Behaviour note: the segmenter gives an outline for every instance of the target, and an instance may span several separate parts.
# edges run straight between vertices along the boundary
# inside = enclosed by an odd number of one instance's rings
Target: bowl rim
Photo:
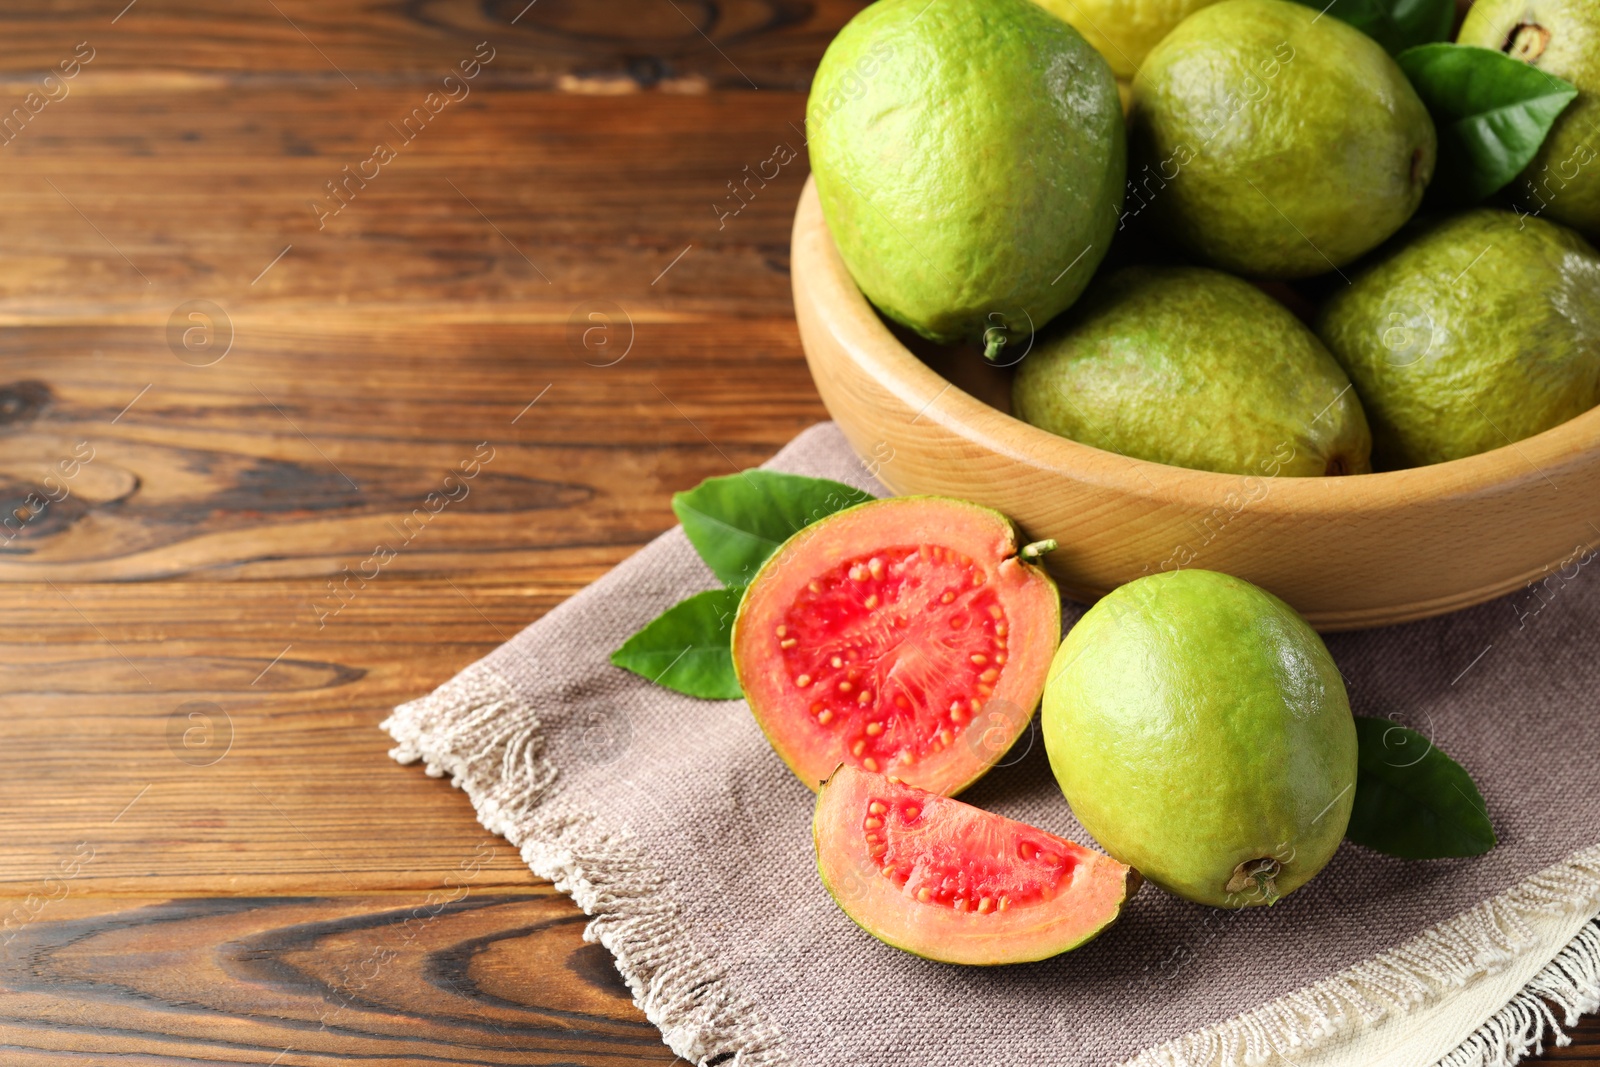
[[[1251,505],[1270,511],[1324,517],[1355,513],[1384,512],[1430,500],[1497,492],[1534,474],[1560,491],[1550,476],[1564,463],[1600,447],[1600,405],[1538,434],[1475,455],[1423,466],[1358,475],[1314,476],[1241,475],[1192,469],[1124,456],[1052,434],[988,404],[943,377],[897,339],[854,281],[836,246],[823,215],[814,177],[808,177],[795,214],[791,270],[831,333],[878,382],[927,420],[992,452],[1086,482],[1137,495],[1213,508],[1231,493],[1250,492],[1254,482],[1270,482],[1273,489]]]

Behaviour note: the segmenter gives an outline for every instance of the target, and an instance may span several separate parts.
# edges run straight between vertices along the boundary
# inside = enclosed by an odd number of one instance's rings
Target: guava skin
[[[1131,79],[1150,50],[1189,15],[1218,0],[1034,0],[1048,11],[1071,24],[1104,56],[1119,79]]]
[[[1039,339],[1013,379],[1013,410],[1019,418],[1056,434],[1122,455],[1196,469],[1247,475],[1313,476],[1369,472],[1370,439],[1366,421],[1347,376],[1317,338],[1286,308],[1249,283],[1215,270],[1187,267],[1131,267],[1095,284],[1058,330]]]
[[[1343,22],[1288,0],[1225,0],[1194,13],[1152,50],[1134,81],[1129,119],[1130,184],[1155,229],[1201,260],[1242,275],[1271,278],[1300,278],[1335,270],[1381,243],[1409,219],[1420,203],[1436,161],[1435,131],[1426,109],[1398,66],[1375,41]]]
[[[1559,116],[1536,156],[1509,189],[1539,216],[1577,228],[1592,238],[1600,238],[1600,8],[1591,0],[1478,0],[1469,12],[1458,34],[1458,43],[1502,50],[1574,85],[1580,93]]]
[[[1540,219],[1482,208],[1450,218],[1405,243],[1359,275],[1323,305],[1315,330],[1352,378],[1372,428],[1374,465],[1383,470],[1443,462],[1501,447],[1567,421],[1600,403],[1600,255],[1575,232]]]
[[[1341,677],[1319,636],[1285,603],[1247,582],[1220,573],[1188,569],[1149,575],[1119,588],[1096,604],[1071,630],[1055,657],[1043,704],[1043,732],[1052,769],[1078,820],[1106,851],[1175,895],[1228,909],[1271,903],[1304,884],[1326,865],[1344,836],[1353,802],[1357,765],[1357,732]]]
[[[1075,301],[1107,250],[1120,213],[1125,167],[1125,134],[1115,80],[1106,62],[1074,29],[1027,0],[881,0],[864,9],[837,35],[821,61],[807,105],[808,149],[821,206],[841,255],[863,293],[890,318],[938,342],[977,340],[991,327],[1002,326],[1019,341]]]

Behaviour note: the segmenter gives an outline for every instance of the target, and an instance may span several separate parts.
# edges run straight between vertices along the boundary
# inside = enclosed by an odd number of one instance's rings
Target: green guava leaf
[[[1471,204],[1501,189],[1527,166],[1541,146],[1556,119],[1578,93],[1572,84],[1493,49],[1453,44],[1428,44],[1406,50],[1396,58],[1432,116],[1438,136],[1438,156],[1433,191],[1458,204]]]
[[[733,668],[731,652],[731,629],[743,590],[720,588],[695,594],[663,612],[630,638],[609,657],[611,663],[678,692],[705,699],[736,699],[743,695]]]
[[[1408,860],[1476,856],[1491,850],[1497,841],[1481,795],[1469,774],[1421,734],[1386,719],[1357,716],[1356,721],[1358,741],[1358,771],[1354,804],[1346,835],[1349,840],[1379,852]]]
[[[731,586],[748,585],[763,562],[788,538],[819,519],[847,507],[873,499],[869,494],[835,481],[754,469],[735,475],[707,479],[693,489],[673,495],[672,507],[691,543],[719,579]]]
[[[1374,39],[1392,55],[1414,46],[1449,39],[1455,11],[1455,0],[1327,0],[1297,0],[1303,5],[1315,8],[1355,27]]]
[[[733,667],[731,652],[731,629],[744,588],[764,561],[787,539],[811,523],[834,512],[872,499],[871,495],[835,481],[760,470],[748,470],[736,475],[708,479],[692,490],[673,495],[672,505],[688,537],[706,563],[727,586],[686,598],[651,621],[612,654],[609,662],[683,694],[708,699],[736,699],[742,695]]]

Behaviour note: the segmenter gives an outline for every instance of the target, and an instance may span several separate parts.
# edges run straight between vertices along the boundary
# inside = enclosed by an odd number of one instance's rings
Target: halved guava
[[[751,710],[778,755],[814,791],[841,761],[871,772],[889,773],[936,793],[952,795],[977,779],[1002,756],[1029,722],[1040,700],[1061,629],[1059,593],[1043,569],[1026,559],[1037,545],[1019,551],[1012,523],[998,512],[962,501],[931,497],[898,497],[861,504],[824,518],[791,537],[763,565],[743,596],[732,632],[733,665]]]
[[[819,872],[830,894],[851,919],[879,940],[914,954],[942,962],[983,965],[1027,962],[1054,956],[1087,942],[1111,924],[1142,882],[1139,873],[1105,855],[1036,828],[902,783],[897,779],[842,766],[819,791],[812,825]]]

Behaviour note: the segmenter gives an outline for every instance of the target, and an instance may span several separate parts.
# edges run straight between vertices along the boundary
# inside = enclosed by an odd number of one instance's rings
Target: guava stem
[[[985,345],[984,352],[985,359],[991,362],[996,361],[1007,342],[1006,332],[1003,327],[991,327],[983,333],[983,340]]]
[[[1253,890],[1258,899],[1264,900],[1268,905],[1275,904],[1279,897],[1274,880],[1281,870],[1281,865],[1272,857],[1263,857],[1258,859],[1244,862],[1237,866],[1224,890],[1230,894],[1239,894]]]
[[[1521,23],[1513,29],[1501,51],[1517,59],[1531,64],[1539,58],[1545,50],[1552,36],[1549,30],[1536,23]]]
[[[1053,539],[1046,539],[1025,545],[1019,552],[1019,556],[1026,561],[1035,561],[1045,554],[1055,550],[1059,547],[1057,540]]]

